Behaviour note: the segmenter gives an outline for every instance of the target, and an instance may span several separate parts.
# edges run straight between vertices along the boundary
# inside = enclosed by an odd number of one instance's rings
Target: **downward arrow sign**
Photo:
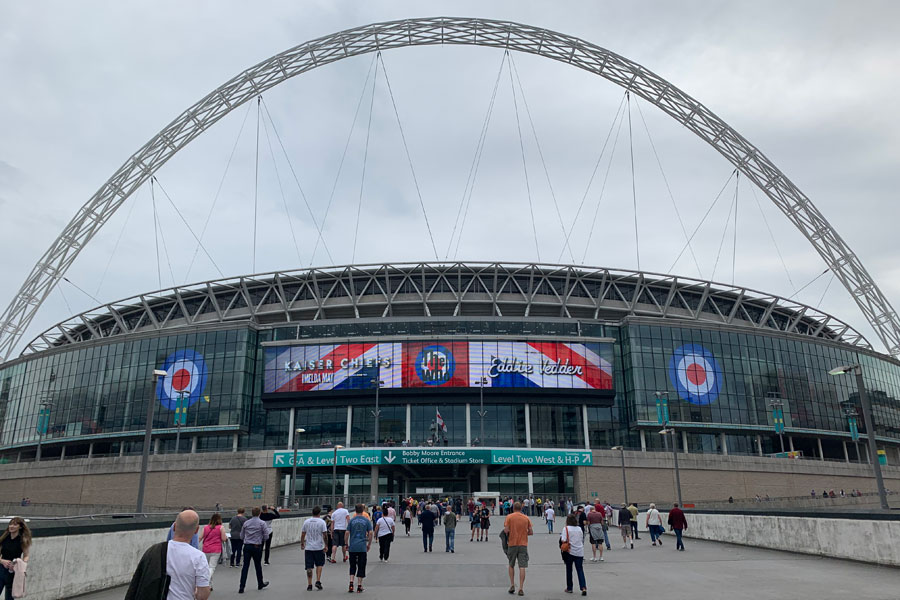
[[[396,457],[393,455],[392,451],[389,451],[389,452],[385,457],[386,462],[390,464],[394,461]]]

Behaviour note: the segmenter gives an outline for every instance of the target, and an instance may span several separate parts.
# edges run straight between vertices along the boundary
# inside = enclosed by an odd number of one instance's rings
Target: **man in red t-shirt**
[[[505,518],[504,525],[504,531],[508,537],[508,546],[507,555],[509,563],[508,570],[510,585],[508,592],[513,595],[516,591],[515,586],[515,565],[518,560],[519,568],[519,585],[518,596],[524,596],[524,582],[528,565],[528,537],[534,534],[531,519],[522,513],[522,502],[515,502],[512,513]]]
[[[687,522],[683,511],[679,507],[679,503],[674,503],[673,508],[669,511],[668,518],[668,523],[676,536],[676,549],[680,551],[684,551],[684,545],[682,539],[682,533],[684,529],[687,529]]]

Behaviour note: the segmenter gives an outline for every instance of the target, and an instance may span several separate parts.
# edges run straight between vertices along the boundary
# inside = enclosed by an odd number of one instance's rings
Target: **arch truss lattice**
[[[895,310],[854,253],[805,194],[758,149],[705,106],[663,78],[631,60],[576,37],[518,23],[485,19],[440,17],[402,20],[373,24],[338,32],[301,44],[248,68],[188,108],[130,157],[80,209],[34,267],[0,319],[0,360],[7,360],[43,302],[85,246],[125,200],[174,155],[229,112],[279,83],[318,67],[351,57],[394,48],[448,44],[494,47],[541,56],[566,63],[602,77],[626,89],[654,105],[712,146],[760,189],[804,235],[854,299],[890,355],[900,356],[900,324]]]

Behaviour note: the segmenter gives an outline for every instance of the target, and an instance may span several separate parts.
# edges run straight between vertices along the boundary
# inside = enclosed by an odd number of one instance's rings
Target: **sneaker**
[[[271,564],[267,561],[264,561],[264,565],[269,565]]]
[[[524,596],[524,591],[523,589],[519,589],[518,594],[518,596]]]
[[[635,543],[631,542],[630,547],[632,549],[634,548],[634,544]]]
[[[508,588],[508,593],[511,594],[515,594],[515,590],[516,591],[514,586],[510,586],[509,590]]]
[[[354,590],[354,586],[352,582],[349,585],[348,593],[352,593],[356,590]]]
[[[450,550],[451,553],[455,553],[455,550],[453,549]]]
[[[365,590],[364,589],[362,585],[358,585],[356,591],[357,593],[361,593]]]
[[[306,589],[308,590],[306,591],[312,591],[313,589],[313,588],[312,584],[309,584]]]
[[[602,557],[601,556],[598,560],[598,562],[604,562],[604,558]]]
[[[315,584],[316,589],[318,590],[322,590],[323,588],[321,581],[316,581]]]

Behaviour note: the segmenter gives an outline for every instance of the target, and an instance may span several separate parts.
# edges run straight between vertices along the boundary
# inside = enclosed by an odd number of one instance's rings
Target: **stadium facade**
[[[270,273],[208,282],[149,293],[99,307],[69,319],[36,336],[19,357],[0,366],[0,460],[5,462],[126,456],[141,453],[149,402],[154,405],[152,450],[155,454],[270,451],[282,495],[297,446],[297,495],[325,495],[331,491],[334,446],[341,445],[338,476],[348,493],[368,491],[377,476],[379,495],[437,488],[449,493],[488,489],[502,493],[571,494],[577,471],[591,464],[591,449],[661,450],[674,437],[680,451],[695,455],[772,455],[786,449],[813,458],[852,462],[870,461],[865,445],[854,441],[847,413],[859,400],[854,378],[827,375],[835,366],[861,363],[873,409],[876,441],[889,464],[900,464],[900,362],[877,351],[853,327],[812,307],[744,288],[651,273],[560,265],[497,263],[408,263],[364,265]],[[675,428],[675,436],[659,435],[661,419]],[[863,441],[868,433],[860,420],[858,429]]]

